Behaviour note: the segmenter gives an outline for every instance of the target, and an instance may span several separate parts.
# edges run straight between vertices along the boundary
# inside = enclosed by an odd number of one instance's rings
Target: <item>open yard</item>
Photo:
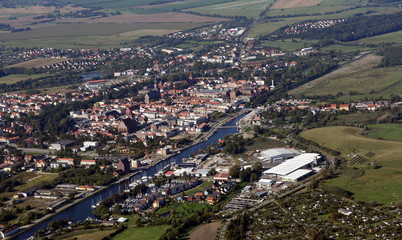
[[[127,239],[134,240],[158,240],[166,231],[170,226],[166,225],[161,225],[157,226],[146,227],[134,228],[129,228],[125,230],[121,233],[114,237],[113,236],[113,240],[129,240]]]
[[[220,222],[211,222],[213,223],[204,224],[200,226],[199,226],[190,233],[189,238],[191,240],[214,240],[216,239],[216,235],[218,231],[219,225],[220,227]]]
[[[301,136],[327,147],[340,151],[345,158],[350,159],[348,155],[352,153],[361,156],[365,156],[370,152],[375,154],[371,157],[366,157],[367,161],[356,166],[364,170],[362,176],[353,176],[350,172],[354,170],[349,167],[341,171],[339,176],[325,181],[325,184],[338,186],[354,193],[353,197],[357,200],[366,201],[366,202],[375,201],[382,204],[388,204],[392,202],[402,202],[402,169],[402,159],[399,157],[402,153],[402,142],[379,140],[362,136],[363,129],[352,127],[327,127],[309,130],[301,133]],[[378,170],[366,167],[368,162],[374,162],[381,166]]]

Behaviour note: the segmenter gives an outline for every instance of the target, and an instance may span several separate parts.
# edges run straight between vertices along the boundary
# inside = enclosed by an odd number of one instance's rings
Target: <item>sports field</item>
[[[350,154],[356,154],[360,156],[365,156],[370,152],[375,153],[371,158],[366,157],[366,162],[359,164],[353,165],[353,167],[358,167],[364,170],[363,176],[357,177],[351,177],[350,172],[351,167],[342,171],[340,176],[326,181],[325,183],[329,185],[335,185],[345,189],[354,193],[353,197],[357,200],[366,201],[366,202],[375,201],[382,204],[388,204],[392,202],[401,202],[402,200],[402,163],[402,159],[399,157],[402,153],[402,142],[379,140],[362,136],[363,129],[352,127],[326,127],[309,130],[301,133],[302,137],[313,141],[330,148],[340,151],[345,158],[351,159]],[[382,167],[378,169],[372,169],[367,167],[368,162],[376,163]]]

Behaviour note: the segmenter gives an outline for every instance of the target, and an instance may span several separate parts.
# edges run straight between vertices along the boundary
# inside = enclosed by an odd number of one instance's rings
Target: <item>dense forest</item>
[[[392,46],[394,47],[389,47],[379,51],[378,53],[379,55],[384,56],[379,67],[388,67],[393,66],[402,65],[402,46]]]

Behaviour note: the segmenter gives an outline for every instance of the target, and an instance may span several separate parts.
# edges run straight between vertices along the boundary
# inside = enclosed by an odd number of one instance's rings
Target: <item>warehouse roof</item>
[[[268,170],[264,171],[264,173],[268,174],[272,174],[283,175],[281,176],[287,175],[301,168],[306,165],[313,163],[319,156],[319,154],[313,153],[306,153],[301,155],[300,155],[286,161]]]

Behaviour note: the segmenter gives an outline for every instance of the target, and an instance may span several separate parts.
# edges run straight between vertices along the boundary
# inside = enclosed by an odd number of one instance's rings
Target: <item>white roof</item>
[[[276,156],[292,154],[300,154],[300,152],[294,149],[279,148],[276,148],[267,150],[261,152],[261,154],[266,155],[272,156]]]
[[[268,170],[264,171],[264,173],[282,175],[282,176],[287,175],[301,168],[306,165],[313,163],[319,155],[320,154],[312,153],[306,153],[301,155],[300,155],[286,161]]]
[[[273,181],[274,180],[268,179],[261,179],[257,182],[260,184],[271,184]]]
[[[298,170],[297,170],[283,177],[285,179],[292,179],[296,180],[306,175],[311,173],[312,171],[313,170],[304,169],[300,169]]]

